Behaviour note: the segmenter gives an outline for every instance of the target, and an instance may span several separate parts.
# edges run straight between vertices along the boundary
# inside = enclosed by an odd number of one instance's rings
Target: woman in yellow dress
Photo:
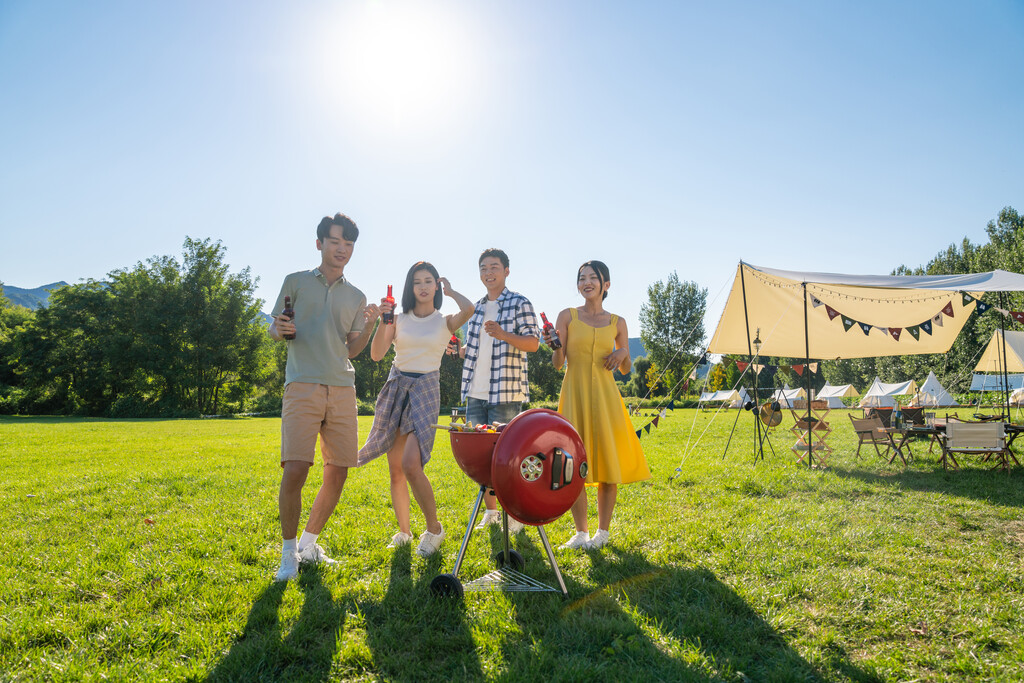
[[[650,473],[642,449],[613,376],[615,368],[624,374],[631,370],[627,327],[624,320],[604,309],[603,302],[610,287],[609,267],[597,260],[584,263],[578,271],[577,287],[584,300],[583,306],[560,311],[555,327],[563,346],[552,351],[552,363],[559,368],[568,362],[562,385],[558,410],[578,431],[584,444],[589,465],[588,483],[597,483],[598,530],[592,539],[588,533],[588,502],[585,488],[571,508],[577,533],[562,548],[599,548],[608,543],[611,519],[617,496],[617,485],[649,479]],[[544,341],[551,346],[552,336],[545,330]]]

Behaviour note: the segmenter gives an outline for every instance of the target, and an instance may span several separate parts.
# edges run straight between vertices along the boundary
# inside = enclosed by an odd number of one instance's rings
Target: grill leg
[[[502,511],[503,532],[504,550],[504,556],[506,559],[510,558],[510,545],[508,521],[508,516],[504,509]]]
[[[468,522],[467,529],[458,553],[452,574],[453,577],[457,577],[467,549],[469,540],[473,531],[480,508],[483,502],[483,498],[487,487],[481,486]]]
[[[553,552],[552,548],[544,530],[543,526],[537,526],[540,537],[550,563],[554,571],[564,597],[568,597],[568,592]]]

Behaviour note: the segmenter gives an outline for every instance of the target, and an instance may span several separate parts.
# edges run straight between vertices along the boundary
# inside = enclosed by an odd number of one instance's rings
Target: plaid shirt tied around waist
[[[414,432],[419,443],[421,464],[425,465],[429,461],[440,411],[439,372],[435,371],[416,377],[404,376],[393,365],[389,377],[376,400],[374,420],[367,441],[358,454],[357,466],[363,465],[389,450],[394,445],[397,435]]]
[[[483,331],[484,306],[487,300],[486,296],[476,302],[475,312],[468,323],[466,352],[461,385],[461,400],[465,402],[478,357],[481,343],[494,343],[491,368],[481,370],[489,372],[488,404],[523,403],[529,401],[528,366],[527,353],[517,349],[506,342],[495,339]],[[505,331],[522,336],[539,336],[536,316],[530,301],[520,294],[505,288],[497,299],[498,307],[497,321]]]

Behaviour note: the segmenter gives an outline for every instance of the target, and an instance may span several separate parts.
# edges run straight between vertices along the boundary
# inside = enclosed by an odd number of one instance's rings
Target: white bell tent
[[[913,401],[913,405],[925,407],[945,407],[957,405],[957,402],[942,385],[931,370]]]
[[[860,395],[858,391],[854,388],[852,384],[838,385],[834,386],[826,383],[816,395],[816,399],[826,400],[829,408],[834,409],[844,408],[845,404],[842,399],[845,398],[854,398]]]
[[[784,387],[776,390],[770,400],[779,402],[781,407],[786,408],[792,408],[795,400],[806,398],[806,393],[802,388],[790,389],[788,382]]]
[[[874,380],[859,404],[859,407],[895,407],[897,396],[913,395],[918,393],[918,386],[914,380],[900,383],[884,383],[876,376]]]

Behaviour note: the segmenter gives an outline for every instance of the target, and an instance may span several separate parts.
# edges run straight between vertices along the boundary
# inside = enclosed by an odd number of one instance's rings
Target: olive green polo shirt
[[[347,335],[364,329],[363,310],[366,304],[366,296],[343,277],[328,286],[325,276],[316,268],[310,271],[303,271],[290,274],[286,277],[273,311],[276,316],[284,309],[284,296],[290,296],[295,315],[296,338],[288,342],[285,384],[293,382],[313,383],[334,386],[355,386],[355,370],[348,357]]]

